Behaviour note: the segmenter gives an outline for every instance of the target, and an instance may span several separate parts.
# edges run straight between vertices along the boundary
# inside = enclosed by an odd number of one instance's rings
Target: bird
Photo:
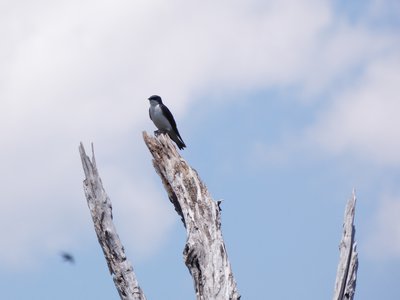
[[[73,256],[73,255],[67,252],[61,252],[60,254],[63,259],[64,262],[68,262],[72,264],[76,263],[75,262],[75,260]]]
[[[169,136],[176,144],[180,150],[183,150],[186,146],[179,132],[174,118],[172,114],[168,108],[164,105],[160,96],[156,95],[153,95],[148,98],[150,102],[149,114],[150,118],[158,129],[158,130],[154,132],[157,135],[161,133],[167,133]]]

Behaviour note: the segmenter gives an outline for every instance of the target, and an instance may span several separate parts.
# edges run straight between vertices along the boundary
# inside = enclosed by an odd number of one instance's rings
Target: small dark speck
[[[75,260],[72,254],[67,252],[61,252],[60,254],[64,262],[67,262],[71,264],[75,264]]]

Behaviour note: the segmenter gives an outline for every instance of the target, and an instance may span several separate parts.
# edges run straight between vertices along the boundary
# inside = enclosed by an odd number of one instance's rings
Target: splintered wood
[[[355,293],[358,264],[358,254],[356,248],[354,220],[356,200],[355,192],[353,191],[352,197],[348,202],[345,210],[342,239],[339,246],[340,254],[340,258],[337,272],[334,295],[333,300],[352,300]]]
[[[168,136],[164,135],[153,137],[143,131],[143,138],[153,157],[153,165],[160,177],[170,200],[181,218],[187,233],[187,240],[184,250],[184,260],[193,278],[196,292],[197,300],[234,300],[241,299],[234,279],[221,231],[221,227],[219,203],[212,199],[206,187],[194,169],[190,167],[177,151]]]
[[[99,243],[102,249],[115,285],[122,300],[146,300],[145,296],[138,283],[131,264],[127,259],[122,245],[113,222],[111,202],[104,189],[97,168],[93,149],[92,145],[92,160],[86,155],[84,147],[81,142],[79,149],[85,175],[84,186],[84,191],[93,221]]]

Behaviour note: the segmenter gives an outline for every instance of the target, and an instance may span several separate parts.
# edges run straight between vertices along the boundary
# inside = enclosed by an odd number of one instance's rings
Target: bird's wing
[[[149,116],[152,121],[152,119],[150,109],[149,107]]]
[[[179,143],[177,142],[179,148],[182,149],[186,146],[177,128],[177,126],[173,116],[169,109],[164,105],[161,105],[161,108],[164,115],[167,119],[171,125],[179,141]]]
[[[177,131],[177,126],[173,116],[169,109],[164,105],[161,105],[161,108],[164,115],[167,119],[171,125],[173,129]]]
[[[176,128],[176,123],[174,117],[169,110],[165,105],[162,105],[161,108],[163,113],[171,124],[172,128],[176,134],[178,138],[184,147],[186,147],[185,143],[184,143],[182,138],[177,127]],[[179,148],[180,149],[182,149],[180,145]]]

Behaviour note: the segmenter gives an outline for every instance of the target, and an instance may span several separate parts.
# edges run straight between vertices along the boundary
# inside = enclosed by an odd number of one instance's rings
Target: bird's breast
[[[155,106],[151,106],[150,109],[150,113],[152,120],[157,128],[160,130],[171,130],[172,128],[170,123],[164,115],[160,106],[161,105],[157,105]]]

